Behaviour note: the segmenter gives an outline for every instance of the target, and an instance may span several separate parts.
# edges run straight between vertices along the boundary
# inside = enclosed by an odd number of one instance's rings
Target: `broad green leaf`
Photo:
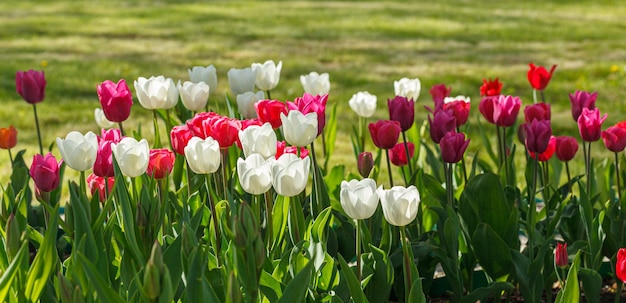
[[[580,250],[576,255],[569,270],[564,288],[560,291],[556,298],[555,302],[560,303],[578,303],[580,300],[580,287],[578,279],[578,273],[580,258]]]
[[[38,301],[43,290],[48,281],[51,274],[58,264],[58,256],[56,248],[56,241],[58,229],[59,205],[54,208],[54,212],[50,214],[49,228],[45,232],[42,243],[28,271],[27,276],[25,291],[27,298],[34,302]]]
[[[408,300],[406,301],[409,303],[426,303],[426,298],[423,291],[421,278],[417,277],[418,278],[415,278],[412,284]]]
[[[479,262],[487,274],[495,280],[510,274],[512,269],[510,248],[488,224],[480,223],[472,236],[472,243]]]
[[[373,275],[367,286],[365,288],[365,293],[369,301],[376,302],[386,302],[388,299],[393,285],[394,277],[394,271],[392,262],[385,252],[370,244],[369,246],[371,253],[364,254],[362,255],[363,261],[363,265],[371,268]]]
[[[578,273],[580,280],[582,283],[582,290],[585,295],[587,302],[594,303],[599,303],[602,287],[602,277],[597,271],[586,268],[580,268]]]
[[[348,286],[350,290],[350,293],[354,302],[363,302],[361,303],[369,302],[362,289],[360,281],[358,281],[354,273],[341,255],[338,255],[340,265],[342,270],[341,271],[342,276],[346,279]]]
[[[487,297],[492,294],[498,295],[504,292],[509,292],[515,289],[515,286],[508,282],[497,281],[486,287],[482,287],[475,289],[469,294],[462,299],[461,303],[470,303],[481,302]]]
[[[275,201],[274,205],[272,209],[273,225],[273,242],[271,246],[271,251],[273,252],[277,250],[280,244],[283,240],[287,227],[287,223],[289,215],[289,199],[283,196],[278,195]]]
[[[3,272],[0,278],[0,302],[7,302],[7,296],[10,292],[13,281],[17,273],[21,270],[20,266],[25,257],[28,255],[28,243],[23,243],[15,257],[9,265],[7,269]]]
[[[276,302],[282,295],[281,283],[276,278],[269,274],[265,271],[262,271],[260,276],[259,287],[262,294],[271,302]]]
[[[322,211],[317,217],[314,221],[311,227],[311,236],[312,242],[320,242],[324,243],[326,239],[326,229],[328,226],[328,220],[330,220],[332,208],[328,207]]]
[[[300,202],[297,197],[288,198],[289,202],[289,206],[288,225],[292,242],[295,246],[296,245],[305,238],[306,230],[306,223],[304,217],[304,213]]]
[[[325,136],[325,154],[324,165],[323,167],[325,172],[327,172],[328,164],[331,157],[334,151],[337,134],[337,103],[335,103],[331,111],[322,135]]]
[[[317,287],[322,290],[329,291],[338,285],[340,281],[339,273],[336,266],[335,261],[327,252],[324,257],[323,265],[320,271],[316,273],[317,277]]]
[[[104,279],[99,271],[95,267],[87,257],[80,252],[77,252],[76,255],[77,259],[81,264],[81,266],[89,280],[90,284],[94,287],[95,290],[98,295],[98,300],[102,302],[121,303],[125,301],[118,293],[114,291],[110,284]]]
[[[307,292],[312,273],[313,266],[313,262],[309,262],[302,270],[297,273],[291,281],[285,288],[283,292],[283,296],[276,302],[279,303],[285,303],[304,302]]]

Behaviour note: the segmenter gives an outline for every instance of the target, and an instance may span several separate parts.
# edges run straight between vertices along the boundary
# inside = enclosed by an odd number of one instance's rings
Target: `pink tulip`
[[[97,93],[106,118],[110,121],[115,122],[124,122],[129,116],[133,102],[131,93],[124,79],[120,79],[117,83],[107,80],[97,85]]]
[[[604,116],[600,117],[600,112],[597,108],[592,110],[586,109],[588,108],[583,108],[580,116],[577,122],[578,122],[579,132],[583,141],[588,142],[593,142],[599,140],[601,136],[601,127],[602,123],[606,120],[608,114],[604,114]]]
[[[432,120],[429,114],[428,118],[430,129],[430,135],[432,140],[436,143],[440,143],[440,141],[445,135],[447,133],[455,130],[456,126],[456,119],[452,110],[439,110],[434,113]]]
[[[393,148],[396,144],[399,138],[400,133],[402,130],[399,122],[390,120],[380,120],[375,123],[370,123],[368,127],[372,138],[373,143],[379,148],[384,149],[388,149]]]
[[[375,164],[372,153],[370,152],[361,152],[358,157],[357,167],[360,175],[364,178],[368,178],[370,173],[373,168]]]
[[[45,157],[37,153],[33,159],[30,169],[30,175],[38,189],[43,192],[51,192],[57,188],[59,184],[59,169],[63,161],[57,161],[53,154],[49,152]]]
[[[469,139],[466,140],[465,134],[452,131],[445,134],[441,139],[439,143],[442,158],[444,162],[449,163],[456,163],[461,161],[470,141]]]
[[[184,155],[184,149],[189,141],[193,136],[193,134],[187,125],[181,125],[173,127],[170,133],[171,143],[172,141],[172,147],[175,152],[180,155]]]
[[[173,168],[175,160],[175,153],[167,149],[152,149],[150,151],[148,167],[147,166],[146,174],[158,180],[167,177],[171,172]]]
[[[579,148],[577,140],[575,138],[568,136],[557,136],[556,139],[556,156],[560,161],[567,162],[573,159]]]
[[[96,176],[103,177],[113,177],[114,175],[113,159],[112,154],[112,146],[115,142],[111,141],[101,140],[98,145],[98,148],[96,154],[96,158],[95,162],[93,166],[93,172]]]
[[[626,129],[618,126],[611,126],[606,130],[601,132],[601,136],[605,145],[607,149],[613,152],[619,152],[623,151],[626,147]]]
[[[36,71],[31,69],[27,71],[18,71],[15,78],[16,84],[16,90],[18,94],[20,94],[25,101],[30,104],[34,104],[39,103],[43,101],[45,97],[45,88],[47,83],[45,77],[44,71]]]
[[[590,93],[583,91],[577,91],[574,93],[569,95],[570,100],[571,104],[572,118],[573,116],[574,121],[578,121],[578,119],[582,112],[583,107],[592,110],[596,108],[595,104],[597,96],[597,92]]]
[[[309,113],[313,112],[317,113],[318,127],[318,136],[321,134],[325,126],[326,119],[325,116],[325,111],[326,105],[328,98],[327,94],[320,96],[318,95],[314,96],[305,92],[301,98],[295,98],[294,102],[286,102],[288,110],[298,110],[305,115]]]
[[[529,124],[533,119],[540,120],[550,120],[551,116],[550,105],[544,102],[540,102],[530,105],[526,106],[524,109],[525,121]]]
[[[110,177],[101,177],[94,174],[90,174],[86,181],[92,195],[98,194],[100,202],[104,202],[107,198],[106,196],[107,192],[110,194],[112,192],[114,183],[114,178]],[[108,191],[106,187],[108,183]]]

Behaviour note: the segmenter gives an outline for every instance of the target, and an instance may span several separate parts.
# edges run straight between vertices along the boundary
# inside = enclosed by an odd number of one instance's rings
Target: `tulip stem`
[[[271,97],[270,90],[266,90],[265,93],[266,91],[267,99],[271,100]]]
[[[409,249],[411,249],[410,243],[406,235],[406,226],[400,226],[400,236],[401,244],[403,251],[404,276],[405,288],[405,299],[408,300],[412,284],[411,268],[410,265],[413,260],[410,260]]]
[[[616,176],[616,184],[617,190],[618,202],[621,201],[621,187],[620,180],[619,161],[619,157],[617,152],[615,152],[615,156]]]
[[[544,90],[541,90],[540,93],[541,98],[542,102],[546,103],[545,102],[545,99]]]
[[[214,227],[215,241],[215,245],[214,250],[217,263],[217,266],[220,267],[221,239],[219,229],[215,204],[211,196],[210,183],[209,174],[205,174],[205,184],[207,192],[207,200],[208,200]]]
[[[390,185],[390,187],[393,187],[394,185],[392,173],[391,167],[389,154],[389,150],[387,149],[385,149],[387,165],[389,177]]]
[[[221,153],[221,161],[222,173],[223,193],[223,198],[227,200],[228,194],[227,196],[228,188],[228,176],[226,166],[228,163],[228,149],[220,149]]]
[[[409,176],[412,176],[413,171],[412,166],[411,159],[411,155],[410,155],[405,131],[402,131],[402,136],[403,138],[405,151],[408,165],[409,169]]]
[[[444,171],[446,179],[446,187],[447,197],[448,203],[451,209],[455,209],[454,202],[454,196],[453,192],[454,190],[452,185],[453,163],[448,163],[444,162]]]
[[[623,288],[624,283],[623,283],[617,279],[618,286],[615,295],[615,299],[614,301],[615,303],[619,303],[621,300],[621,295]]]
[[[586,173],[587,181],[586,188],[588,197],[591,197],[591,185],[592,181],[591,176],[591,142],[588,143],[588,148],[585,148],[585,143],[583,140],[583,145],[585,157]]]
[[[35,121],[38,138],[38,142],[40,151],[40,154],[43,155],[43,147],[42,142],[40,129],[37,112],[36,108],[36,104],[33,104],[33,108]]]
[[[161,148],[161,144],[160,139],[158,124],[158,117],[157,110],[153,110],[153,119],[154,133],[154,137],[155,141],[153,147],[154,148]]]
[[[570,161],[566,161],[565,164],[566,171],[568,183],[568,190],[571,194],[572,192],[571,176],[570,171],[568,163]]]
[[[314,195],[315,195],[315,199],[310,199],[311,203],[311,214],[313,218],[316,218],[316,214],[320,213],[321,211],[319,186],[318,185],[320,176],[319,176],[317,168],[317,163],[315,150],[314,146],[314,142],[312,142],[311,145],[312,167],[312,172],[313,182],[312,186]],[[313,205],[313,200],[315,200],[315,205]]]
[[[124,137],[125,135],[124,129],[122,123],[123,122],[118,122],[118,124],[120,131],[121,136]]]
[[[273,205],[271,190],[269,190],[264,193],[266,211],[265,209],[267,223],[266,228],[266,241],[268,249],[269,253],[272,246],[273,236],[273,222],[272,218],[273,216],[272,211],[273,213],[272,207],[273,209],[272,203]]]
[[[356,267],[357,265],[356,271],[356,275],[360,285],[361,282],[361,237],[360,232],[361,234],[360,225],[360,220],[356,220]]]
[[[10,148],[6,150],[8,150],[8,151],[11,163],[13,166],[14,159],[12,155],[11,149]]]
[[[529,252],[529,259],[532,261],[534,258],[534,242],[533,244],[534,236],[534,231],[535,227],[534,222],[534,215],[536,211],[536,207],[535,194],[537,186],[538,173],[538,169],[539,163],[537,160],[532,160],[534,165],[533,164],[534,169],[533,178],[532,189],[530,193],[528,204],[527,226],[527,230],[528,240],[527,245]]]

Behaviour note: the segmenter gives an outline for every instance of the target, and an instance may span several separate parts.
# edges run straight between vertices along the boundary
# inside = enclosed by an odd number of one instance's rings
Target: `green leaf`
[[[580,279],[582,283],[583,292],[588,302],[593,303],[599,303],[602,287],[602,277],[597,271],[586,268],[580,268],[578,273]]]
[[[102,277],[100,273],[90,261],[87,257],[80,252],[77,252],[76,256],[89,280],[90,284],[92,284],[95,290],[98,295],[98,300],[101,302],[122,303],[126,301],[117,293],[113,289],[109,283]]]
[[[45,286],[48,282],[51,274],[58,264],[58,257],[56,247],[56,241],[58,228],[59,208],[59,204],[54,208],[54,212],[49,214],[50,218],[49,224],[50,228],[47,229],[44,235],[42,243],[28,272],[25,290],[26,296],[33,302],[37,302]]]
[[[275,302],[279,303],[283,303],[304,302],[310,280],[311,278],[313,266],[313,262],[309,262],[302,270],[298,272],[286,287],[281,298]]]
[[[354,273],[341,255],[338,255],[340,265],[342,270],[341,272],[342,276],[346,279],[348,286],[350,290],[350,293],[354,302],[369,302],[362,289],[360,281],[358,281]]]
[[[371,268],[373,275],[367,286],[365,288],[365,292],[369,300],[373,302],[386,302],[393,286],[394,274],[393,264],[387,255],[384,251],[370,244],[369,246],[371,253],[364,254],[362,255],[363,261],[363,265]]]
[[[28,253],[28,243],[24,242],[26,243],[22,244],[18,252],[15,257],[9,265],[7,269],[3,272],[0,278],[0,302],[7,302],[7,296],[9,293],[15,277],[17,273],[21,270],[20,266]]]
[[[334,104],[329,117],[326,123],[324,130],[323,136],[325,136],[326,140],[325,148],[324,171],[327,171],[328,164],[331,157],[334,151],[337,134],[337,104]]]
[[[266,272],[262,270],[260,278],[259,285],[260,290],[265,297],[271,302],[276,302],[282,295],[281,283],[275,278],[271,275]]]
[[[413,281],[407,302],[410,303],[426,303],[426,298],[423,291],[421,278],[418,277]]]
[[[287,222],[289,215],[289,199],[283,196],[279,195],[276,198],[274,205],[272,209],[273,225],[273,242],[271,246],[271,251],[274,252],[280,245],[283,240],[287,226]]]
[[[332,208],[328,207],[322,211],[317,217],[314,221],[311,228],[311,236],[312,242],[320,242],[324,243],[326,240],[326,232],[328,225],[328,221],[331,216]]]
[[[580,288],[578,278],[578,270],[580,259],[580,250],[576,255],[568,273],[566,283],[563,289],[559,293],[556,298],[555,302],[560,303],[578,303],[580,300]]]
[[[514,290],[515,286],[508,282],[497,281],[493,283],[486,287],[481,287],[474,290],[468,295],[464,297],[461,301],[461,303],[468,303],[481,302],[487,297],[492,294],[496,294],[497,295],[503,292],[508,292]]]
[[[472,236],[472,243],[479,262],[487,274],[495,280],[510,274],[512,269],[510,248],[488,224],[480,223]]]

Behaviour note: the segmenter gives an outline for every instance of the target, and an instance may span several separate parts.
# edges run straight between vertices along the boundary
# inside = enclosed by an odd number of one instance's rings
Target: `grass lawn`
[[[346,106],[351,95],[359,91],[367,91],[378,96],[379,109],[374,119],[387,118],[385,99],[393,97],[393,81],[405,77],[422,79],[422,93],[416,105],[418,123],[427,117],[423,106],[432,104],[428,90],[433,84],[444,83],[452,87],[452,95],[470,95],[475,118],[482,79],[498,77],[505,83],[503,93],[521,96],[524,104],[532,104],[532,92],[526,78],[529,62],[546,66],[559,64],[552,81],[545,92],[547,101],[552,104],[554,133],[576,135],[577,129],[570,115],[568,94],[578,89],[599,91],[597,106],[609,115],[607,126],[624,119],[626,92],[626,4],[620,1],[498,1],[478,0],[345,2],[325,1],[213,1],[201,4],[190,1],[111,1],[6,1],[0,3],[0,99],[0,127],[17,126],[19,133],[17,150],[26,149],[27,164],[37,149],[32,109],[15,91],[14,75],[17,70],[39,69],[44,65],[48,83],[46,100],[38,105],[45,147],[71,130],[97,131],[92,111],[99,106],[95,86],[105,80],[127,79],[131,87],[135,78],[162,74],[175,80],[188,78],[186,69],[196,65],[216,65],[219,88],[209,101],[213,107],[223,107],[224,95],[228,90],[226,73],[232,67],[241,68],[270,59],[283,62],[281,81],[271,97],[288,101],[302,94],[299,76],[313,71],[330,73],[331,83],[330,104],[338,104],[340,134],[334,161],[354,165],[349,139],[351,125],[345,121],[356,121],[356,115]],[[150,114],[136,102],[130,119],[125,125],[129,130],[141,124],[145,132],[151,131]],[[7,152],[0,154],[0,173],[4,184],[10,170]],[[474,148],[478,148],[480,139],[476,138]],[[599,142],[597,150],[605,149]]]

